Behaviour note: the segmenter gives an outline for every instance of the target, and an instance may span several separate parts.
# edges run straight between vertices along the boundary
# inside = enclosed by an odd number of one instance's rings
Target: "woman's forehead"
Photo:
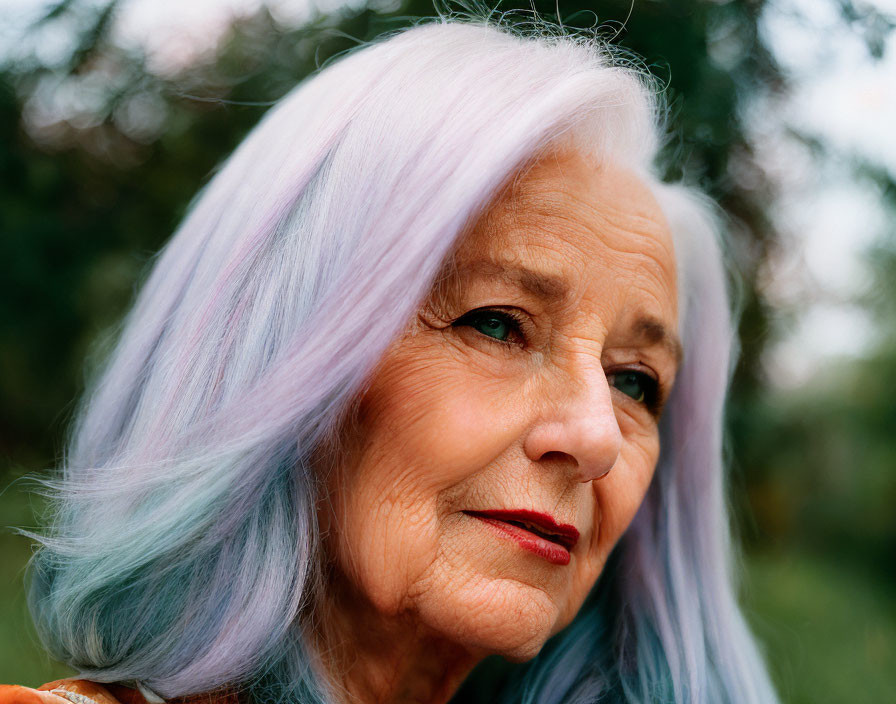
[[[562,232],[564,222],[594,229],[598,239],[623,239],[618,244],[621,249],[636,247],[647,249],[658,247],[674,257],[671,233],[660,205],[645,181],[631,169],[614,162],[599,164],[581,154],[569,151],[546,156],[519,174],[489,207],[459,248],[459,256],[475,256],[477,250],[506,248],[510,245],[539,245],[539,234],[549,235],[554,231]],[[548,225],[551,220],[554,226],[541,229],[536,225]]]
[[[642,278],[645,286],[655,286],[659,297],[673,299],[677,296],[675,256],[671,233],[661,208],[645,182],[631,170],[616,164],[595,165],[575,153],[547,157],[525,172],[496,200],[461,244],[455,258],[458,273],[485,273],[490,267],[497,276],[502,268],[524,269],[534,264],[544,271],[557,273],[542,286],[557,292],[564,287],[563,274],[575,284],[576,273],[586,276],[594,272],[595,264],[606,274],[619,278],[619,283]],[[532,286],[542,285],[533,279]]]

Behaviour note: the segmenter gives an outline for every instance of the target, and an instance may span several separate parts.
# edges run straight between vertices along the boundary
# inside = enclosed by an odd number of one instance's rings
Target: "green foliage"
[[[27,541],[5,530],[0,533],[0,638],[0,683],[12,683],[35,687],[43,683],[72,675],[71,671],[65,666],[52,662],[40,645],[26,608],[24,578],[24,568],[30,555],[30,548]],[[0,493],[0,514],[6,523],[19,526],[34,526],[32,505],[22,486],[17,483]]]
[[[806,553],[792,552],[754,555],[747,563],[748,587],[744,606],[754,631],[764,644],[767,658],[782,701],[791,704],[877,704],[893,701],[896,690],[893,674],[896,669],[896,596],[886,583],[871,579],[861,571]]]

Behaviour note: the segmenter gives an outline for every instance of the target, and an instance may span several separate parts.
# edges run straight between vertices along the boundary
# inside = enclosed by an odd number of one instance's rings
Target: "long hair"
[[[314,595],[322,588],[315,503],[320,487],[311,455],[331,433],[393,338],[404,329],[464,233],[519,170],[560,142],[571,143],[596,161],[616,160],[640,171],[654,187],[673,230],[680,270],[685,360],[662,424],[660,465],[644,502],[580,615],[533,662],[517,666],[495,699],[544,703],[606,700],[636,702],[773,702],[772,687],[734,599],[722,474],[722,409],[729,376],[733,332],[715,226],[706,204],[684,187],[663,186],[653,175],[661,114],[650,79],[618,60],[593,36],[576,35],[542,21],[516,25],[480,17],[441,16],[352,51],[302,83],[263,118],[198,197],[173,237],[158,255],[112,350],[80,403],[59,478],[53,481],[50,524],[31,565],[30,608],[47,650],[86,677],[103,682],[136,680],[168,698],[237,685],[257,701],[326,702],[333,696],[306,638]]]

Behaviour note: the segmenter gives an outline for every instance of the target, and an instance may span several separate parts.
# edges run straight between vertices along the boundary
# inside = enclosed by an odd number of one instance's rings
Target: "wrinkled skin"
[[[643,182],[631,172],[612,163],[598,168],[573,151],[545,157],[503,194],[460,245],[453,264],[412,323],[382,359],[344,437],[340,465],[332,475],[322,525],[331,564],[331,588],[321,610],[319,644],[331,676],[346,684],[345,701],[446,701],[474,664],[490,653],[520,662],[535,656],[548,638],[571,622],[645,495],[659,457],[658,414],[676,375],[677,290],[672,238],[659,206]],[[580,536],[564,566],[520,547],[464,510],[532,509],[578,529]],[[518,267],[552,275],[560,282],[523,286],[511,271]],[[468,312],[483,308],[517,314],[515,322]]]

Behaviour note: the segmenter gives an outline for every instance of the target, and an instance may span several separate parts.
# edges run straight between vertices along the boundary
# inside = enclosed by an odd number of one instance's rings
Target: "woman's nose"
[[[617,461],[622,445],[622,437],[613,406],[610,387],[599,361],[580,366],[576,374],[566,374],[548,393],[552,396],[545,405],[549,410],[530,431],[524,443],[525,454],[532,460],[559,459],[564,455],[574,469],[576,480],[583,482],[599,479],[608,474]]]

